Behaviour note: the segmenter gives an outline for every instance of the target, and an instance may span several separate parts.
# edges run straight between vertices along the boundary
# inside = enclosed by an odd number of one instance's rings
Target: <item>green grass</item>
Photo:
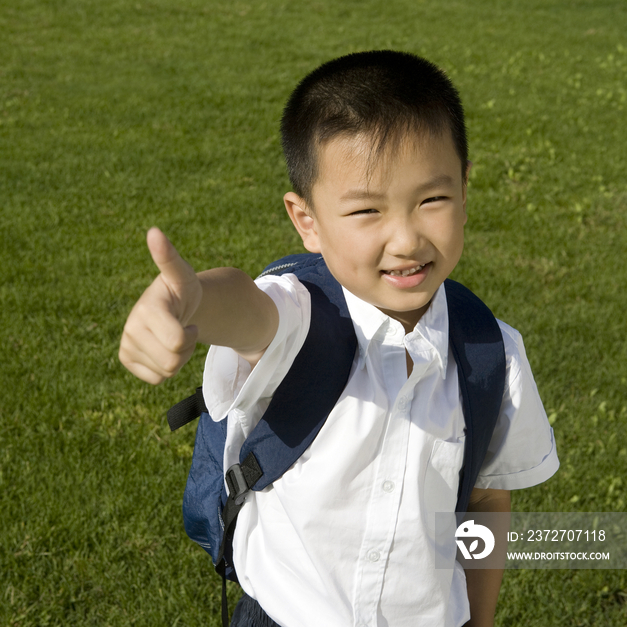
[[[53,625],[219,625],[219,587],[205,554],[185,538],[179,509],[193,444],[193,428],[170,436],[164,411],[196,385],[202,373],[202,350],[176,379],[154,389],[132,378],[117,362],[117,346],[126,314],[155,273],[144,243],[146,228],[159,224],[196,268],[233,264],[255,275],[268,261],[301,248],[282,210],[281,196],[288,188],[277,132],[282,103],[299,78],[322,61],[350,51],[388,47],[421,53],[446,69],[461,90],[468,114],[472,161],[466,252],[454,276],[478,292],[499,316],[522,331],[538,385],[555,430],[562,468],[548,483],[514,494],[514,508],[532,511],[624,511],[627,498],[627,356],[624,319],[627,306],[627,183],[624,173],[627,138],[627,15],[623,0],[438,2],[434,0],[280,2],[32,0],[0,3],[0,317],[4,358],[0,362],[0,624],[18,627]],[[617,626],[627,624],[626,571],[507,571],[497,617],[499,626]]]

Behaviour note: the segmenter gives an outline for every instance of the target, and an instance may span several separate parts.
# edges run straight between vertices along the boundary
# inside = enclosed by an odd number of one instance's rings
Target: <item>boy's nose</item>
[[[386,252],[394,256],[412,258],[421,248],[423,243],[423,239],[420,233],[410,219],[404,220],[396,220],[391,225],[386,248]]]

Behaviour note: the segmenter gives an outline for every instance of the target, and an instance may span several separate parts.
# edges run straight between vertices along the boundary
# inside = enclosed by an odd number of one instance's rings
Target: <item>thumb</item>
[[[152,227],[147,234],[147,244],[153,260],[161,273],[165,281],[172,286],[184,284],[196,280],[196,275],[192,267],[181,257],[176,249],[162,231],[156,227]]]

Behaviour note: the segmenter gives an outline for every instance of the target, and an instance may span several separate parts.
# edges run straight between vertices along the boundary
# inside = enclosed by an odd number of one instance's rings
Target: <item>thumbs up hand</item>
[[[230,347],[254,367],[276,334],[279,322],[278,310],[271,297],[259,288],[246,273],[235,268],[214,268],[197,274],[180,256],[174,247],[159,229],[153,228],[148,232],[147,241],[151,255],[160,273],[136,303],[127,320],[120,344],[119,357],[123,365],[138,378],[153,384],[161,383],[165,379],[174,376],[192,355],[196,342]]]
[[[127,320],[120,344],[119,357],[123,365],[137,377],[152,384],[159,384],[166,378],[173,377],[189,359],[194,350],[198,334],[197,326],[188,324],[198,308],[202,298],[202,287],[199,279],[190,265],[182,259],[175,248],[158,228],[151,228],[147,235],[148,248],[160,273],[136,303]]]

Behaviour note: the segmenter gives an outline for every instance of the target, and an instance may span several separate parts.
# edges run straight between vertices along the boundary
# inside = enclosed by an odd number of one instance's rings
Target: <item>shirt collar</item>
[[[448,322],[448,312],[445,288],[442,284],[435,293],[427,310],[415,327],[413,331],[405,336],[405,344],[411,356],[412,346],[416,348],[425,341],[435,351],[441,370],[443,379],[446,375],[449,345]],[[351,316],[357,337],[359,350],[358,367],[363,369],[370,344],[373,339],[383,337],[389,325],[395,322],[377,308],[356,296],[343,287],[344,296]]]

